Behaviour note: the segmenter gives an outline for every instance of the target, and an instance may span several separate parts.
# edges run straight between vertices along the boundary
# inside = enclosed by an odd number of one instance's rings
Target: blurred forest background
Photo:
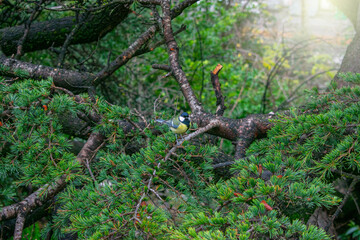
[[[174,146],[175,137],[168,129],[153,122],[156,118],[171,118],[185,111],[194,111],[169,64],[169,54],[175,50],[167,46],[164,18],[164,1],[32,1],[0,0],[0,45],[2,49],[0,68],[0,239],[355,239],[360,236],[359,195],[354,193],[359,176],[358,149],[358,112],[359,88],[337,88],[333,80],[339,69],[346,51],[356,32],[349,18],[328,0],[231,0],[169,1],[173,10],[185,2],[191,2],[171,21],[179,51],[178,60],[194,93],[205,112],[216,112],[219,106],[209,74],[218,64],[222,65],[219,80],[226,110],[222,116],[229,119],[241,119],[257,114],[270,118],[275,113],[277,117],[270,121],[272,128],[265,138],[252,144],[245,155],[236,160],[237,146],[231,138],[203,134],[184,142],[182,146]],[[47,41],[48,47],[26,46],[37,23],[72,17],[73,27],[60,29],[65,37],[58,45]],[[110,73],[92,87],[78,86],[61,77],[53,83],[54,76],[27,72],[42,70],[40,65],[52,67],[49,71],[70,70],[80,74]],[[81,40],[75,44],[76,35],[92,16],[98,12],[106,17],[123,19],[112,26],[102,26],[103,31],[91,41]],[[157,27],[153,37],[142,43],[136,53],[125,51],[152,26]],[[359,75],[343,74],[342,78],[358,84]],[[10,38],[15,32],[15,26],[25,26],[16,40]],[[190,132],[205,126],[195,119]],[[315,215],[325,215],[325,225],[313,219]],[[9,50],[10,42],[15,42],[15,50]],[[108,69],[122,61],[112,72]],[[124,15],[113,16],[115,11]]]

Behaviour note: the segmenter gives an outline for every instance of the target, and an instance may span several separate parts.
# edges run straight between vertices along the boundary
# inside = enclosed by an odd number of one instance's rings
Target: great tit
[[[189,115],[187,112],[183,112],[179,117],[168,120],[157,119],[156,121],[160,123],[165,124],[169,126],[171,131],[175,133],[177,139],[177,134],[182,134],[186,132],[189,129],[190,125],[190,120]]]

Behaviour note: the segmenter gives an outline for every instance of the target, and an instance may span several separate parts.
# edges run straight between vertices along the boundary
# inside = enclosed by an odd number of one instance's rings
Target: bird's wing
[[[174,128],[178,128],[178,124],[180,123],[176,124],[176,120],[175,122],[172,118],[172,120],[168,120],[158,119],[154,121],[164,124],[166,124],[170,127]]]

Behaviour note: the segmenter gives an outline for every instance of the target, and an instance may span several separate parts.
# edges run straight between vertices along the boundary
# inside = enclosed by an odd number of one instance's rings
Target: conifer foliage
[[[359,115],[360,87],[337,89],[335,82],[326,94],[310,90],[308,103],[303,107],[275,114],[250,115],[240,120],[223,117],[226,107],[218,74],[223,66],[219,64],[210,75],[216,95],[216,115],[206,111],[181,65],[180,49],[173,32],[172,19],[180,15],[182,11],[199,1],[189,0],[172,2],[167,0],[122,1],[70,1],[59,7],[56,2],[39,1],[27,22],[25,33],[15,47],[8,44],[13,41],[0,42],[12,57],[0,56],[0,238],[21,239],[24,228],[36,224],[41,230],[41,239],[305,239],[330,239],[334,237],[329,230],[344,207],[359,179]],[[147,116],[122,104],[112,104],[95,88],[134,57],[149,52],[163,44],[168,53],[160,52],[169,65],[157,65],[158,69],[166,70],[175,80],[191,112],[193,132],[185,136],[181,143],[176,143],[175,137],[166,126],[158,125],[154,120],[159,117],[170,118],[170,113],[161,110]],[[111,62],[111,51],[108,55],[106,65],[94,72],[97,65],[80,66],[89,59],[82,61],[71,70],[67,69],[64,60],[71,44],[89,42],[103,37],[139,5],[152,20],[140,36]],[[25,53],[45,48],[52,41],[53,47],[60,46],[56,67],[45,66],[19,60]],[[64,43],[53,34],[51,39],[33,39],[27,42],[26,37],[65,22],[71,25],[59,33],[67,37]],[[235,147],[229,162],[216,142],[218,138],[231,140]],[[61,21],[50,20],[54,12],[42,17],[49,23],[34,22],[36,28],[30,28],[31,23],[43,9],[60,13]],[[310,220],[318,209],[332,211],[324,227]],[[110,26],[105,29],[97,25],[89,38],[82,38],[94,21]],[[17,37],[10,32],[23,29],[12,25],[6,30],[11,41]],[[343,75],[345,80],[359,84],[359,75]],[[220,166],[230,169],[230,173],[225,176],[214,170]],[[346,185],[345,191],[335,191],[335,183],[340,181]],[[154,43],[150,41],[158,32],[162,40]],[[76,17],[64,14],[71,10],[78,11]],[[15,6],[5,0],[8,11]],[[211,4],[207,4],[203,10],[210,9]],[[16,14],[16,22],[22,19]],[[4,14],[15,14],[4,10]],[[29,6],[19,3],[18,7]]]
[[[331,239],[324,230],[311,225],[306,227],[307,220],[317,207],[329,208],[342,202],[335,192],[333,183],[335,179],[343,177],[356,182],[359,169],[358,157],[359,149],[358,135],[360,87],[333,89],[324,95],[314,91],[306,108],[300,110],[292,109],[289,114],[279,114],[275,120],[267,138],[253,143],[247,152],[247,157],[239,160],[232,166],[233,177],[215,182],[211,163],[216,151],[213,146],[187,142],[169,154],[175,143],[173,134],[154,135],[154,129],[135,130],[125,134],[116,119],[139,120],[126,109],[110,105],[101,98],[92,103],[86,93],[80,96],[83,104],[76,104],[75,98],[54,89],[50,81],[23,80],[10,85],[2,78],[0,96],[2,114],[0,131],[1,151],[1,204],[7,206],[30,194],[29,186],[35,189],[62,176],[66,176],[67,187],[57,195],[52,215],[43,231],[44,238],[51,228],[57,238],[69,234],[75,234],[81,239],[117,238],[194,239],[260,239],[264,238],[279,239]],[[106,144],[84,169],[71,151],[71,136],[63,132],[59,118],[65,113],[73,115],[86,110],[95,111],[102,116],[101,122],[93,129],[106,135]],[[141,145],[138,152],[130,155],[124,151],[129,138]]]

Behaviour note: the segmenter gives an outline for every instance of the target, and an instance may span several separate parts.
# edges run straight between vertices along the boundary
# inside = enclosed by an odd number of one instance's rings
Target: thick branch
[[[47,216],[49,211],[47,210],[50,206],[52,201],[51,200],[47,202],[42,206],[28,213],[28,214],[25,221],[24,228],[30,226],[42,218]],[[0,238],[5,239],[12,237],[15,230],[16,220],[15,218],[2,222],[0,226]]]
[[[42,80],[51,77],[53,80],[56,86],[62,87],[73,90],[80,88],[84,88],[86,86],[90,86],[92,80],[95,76],[91,73],[81,72],[50,67],[41,65],[34,64],[0,56],[0,75],[5,76],[14,77],[29,78]]]
[[[171,17],[170,4],[168,0],[162,0],[162,5],[161,3],[163,14],[164,15],[162,20],[164,33],[164,37],[167,45],[170,65],[174,76],[180,86],[181,90],[193,113],[203,112],[203,109],[195,95],[189,83],[185,73],[182,69],[180,65],[178,60],[179,54],[179,49],[174,37],[172,28],[171,23]]]
[[[22,52],[28,52],[35,51],[48,48],[52,46],[57,47],[62,45],[77,23],[75,17],[64,17],[66,18],[57,19],[41,22],[36,22],[32,23],[28,33],[27,38],[23,45]],[[130,11],[126,5],[120,5],[116,6],[112,6],[90,14],[83,25],[75,33],[70,44],[77,44],[93,42],[104,36],[113,29],[121,22],[125,19]],[[25,29],[24,25],[2,29],[0,31],[0,49],[7,55],[15,54],[17,50],[17,42],[23,37]],[[79,21],[83,22],[85,18],[87,13],[80,15]]]
[[[0,214],[0,221],[3,221],[8,219],[15,218],[20,211],[21,213],[21,207],[26,206],[28,210],[29,211],[38,207],[42,206],[44,202],[45,202],[53,197],[60,191],[64,188],[66,184],[65,180],[66,176],[63,175],[62,177],[55,181],[51,184],[48,184],[43,187],[40,188],[36,191],[27,197],[22,201],[18,203],[2,208]]]
[[[255,139],[265,136],[267,131],[271,128],[272,124],[268,121],[275,116],[272,114],[262,114],[250,115],[245,118],[241,119],[232,119],[220,116],[216,116],[208,113],[204,113],[192,114],[190,119],[200,127],[206,126],[212,119],[216,119],[220,121],[220,125],[218,127],[214,128],[207,132],[208,133],[214,135],[233,141],[239,145],[237,149],[239,149],[239,156],[241,156],[244,150],[240,150],[245,148]],[[238,140],[242,140],[241,144]]]
[[[21,240],[22,236],[22,233],[25,221],[26,213],[26,211],[25,211],[18,213],[15,225],[14,238],[12,239],[17,240]]]
[[[93,84],[97,84],[110,75],[119,68],[128,62],[132,57],[149,52],[153,48],[144,48],[143,45],[155,35],[156,26],[152,26],[144,33],[107,67],[95,75],[85,72],[81,72],[62,69],[28,63],[10,59],[0,56],[0,75],[13,77],[40,79],[47,79],[48,77],[52,77],[56,86],[63,87],[72,90],[86,89]],[[198,0],[187,0],[174,7],[175,11],[170,11],[171,18],[175,18],[187,7]],[[82,31],[80,27],[72,37],[71,44],[78,43],[74,38]],[[90,30],[89,21],[87,21],[83,27],[86,25]],[[183,31],[185,27],[181,27],[179,32]],[[95,29],[89,31],[94,32],[97,30]],[[112,12],[118,12],[117,10]],[[65,41],[66,36],[64,36]],[[63,43],[62,41],[59,45]],[[0,35],[1,37],[1,30]]]

